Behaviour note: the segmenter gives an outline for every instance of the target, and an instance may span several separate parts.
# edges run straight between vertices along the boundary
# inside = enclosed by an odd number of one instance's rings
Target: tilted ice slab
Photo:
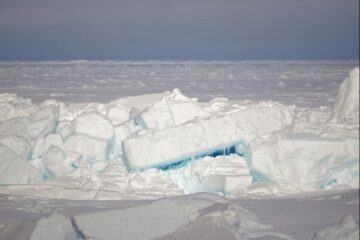
[[[293,108],[275,103],[260,103],[255,106],[226,115],[216,116],[209,118],[195,120],[173,127],[156,131],[149,131],[137,136],[128,138],[123,141],[123,148],[127,166],[131,170],[139,170],[154,167],[161,167],[196,157],[203,156],[224,149],[234,147],[241,143],[244,139],[248,140],[252,138],[281,130],[290,126],[293,122]]]

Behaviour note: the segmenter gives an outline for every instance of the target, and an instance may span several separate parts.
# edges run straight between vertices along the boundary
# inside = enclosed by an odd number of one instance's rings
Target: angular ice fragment
[[[108,119],[104,116],[96,112],[89,112],[91,113],[86,113],[78,117],[74,120],[74,127],[76,132],[83,134],[85,134],[91,137],[95,137],[101,139],[109,139],[113,137],[113,126],[110,121],[109,119]]]
[[[118,106],[117,107],[113,107],[108,110],[107,115],[107,116],[111,121],[114,126],[117,125],[121,124],[129,120],[130,116],[130,110],[124,107]]]
[[[12,136],[10,136],[0,139],[0,143],[8,147],[23,159],[27,159],[28,156],[31,151],[31,146],[25,138],[14,135]]]
[[[39,170],[30,165],[27,161],[21,158],[15,153],[7,147],[0,143],[0,184],[34,184],[38,183],[43,179],[42,174]]]
[[[74,131],[73,127],[70,121],[60,121],[57,127],[57,132],[60,133],[60,134],[63,139],[68,139],[66,138],[74,132]]]
[[[122,150],[122,144],[123,140],[127,138],[133,133],[139,130],[139,127],[135,125],[134,121],[130,121],[125,123],[114,127],[114,132],[115,132],[114,136],[113,149],[113,154],[118,156],[123,155]]]
[[[75,169],[70,165],[66,164],[65,163],[65,154],[59,147],[53,146],[48,149],[48,150],[45,154],[43,161],[46,169],[50,170],[52,172],[58,176],[65,176],[69,173]]]
[[[348,120],[352,120],[359,121],[359,68],[354,68],[350,73],[348,78],[346,78],[340,87],[338,95],[335,103],[332,115],[332,119],[340,122]]]
[[[195,102],[181,93],[179,89],[174,89],[172,93],[164,97],[158,102],[155,103],[151,106],[145,110],[140,115],[143,121],[147,128],[161,129],[184,123],[197,117],[208,117],[209,113],[204,110]]]
[[[11,118],[15,115],[14,111],[15,113],[15,106],[14,108],[11,104],[7,103],[0,103],[0,122]]]
[[[106,160],[106,156],[107,142],[106,140],[94,138],[86,135],[80,134],[73,134],[68,137],[64,144],[64,148],[66,153],[69,152],[76,153],[80,154],[83,158],[92,160],[93,161],[97,161]]]
[[[0,124],[0,138],[3,137],[16,135],[22,137],[26,138],[30,140],[35,139],[40,136],[48,134],[54,132],[57,124],[58,116],[58,108],[52,106],[48,106],[35,113],[28,117],[16,118],[10,119]]]
[[[61,146],[63,145],[63,141],[61,135],[58,133],[54,134],[49,134],[44,137],[39,137],[32,151],[32,158],[36,158],[40,157],[47,152],[50,147],[53,146]]]

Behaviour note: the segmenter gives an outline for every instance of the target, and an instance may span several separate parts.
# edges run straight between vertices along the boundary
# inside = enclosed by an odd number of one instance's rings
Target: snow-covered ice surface
[[[257,61],[203,62],[199,61],[177,62],[158,62],[154,61],[142,62],[125,62],[72,61],[68,62],[0,62],[0,88],[1,92],[17,93],[21,96],[33,99],[36,103],[51,98],[64,101],[79,102],[85,102],[94,101],[107,102],[116,98],[162,92],[179,88],[187,95],[197,97],[202,101],[208,101],[216,97],[225,97],[231,99],[267,100],[271,100],[304,106],[314,106],[329,105],[334,102],[339,86],[350,70],[359,65],[358,61]]]
[[[0,62],[0,194],[3,194],[0,203],[0,239],[72,239],[220,239],[354,239],[358,237],[359,141],[359,70],[357,61],[295,62],[267,61],[247,62],[104,62],[75,61],[71,62]],[[209,192],[218,194],[195,194],[200,192]]]

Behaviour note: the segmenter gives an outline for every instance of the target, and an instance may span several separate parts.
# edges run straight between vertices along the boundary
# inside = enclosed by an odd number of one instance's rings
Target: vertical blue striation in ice
[[[154,167],[161,170],[167,170],[174,169],[182,167],[186,165],[191,161],[195,161],[205,157],[208,156],[213,157],[230,155],[231,154],[236,154],[245,158],[245,159],[250,158],[251,158],[251,154],[248,143],[247,143],[243,140],[241,140],[236,143],[231,143],[233,144],[226,145],[220,148],[217,148],[206,151],[200,151],[190,156],[186,157],[182,159],[176,160],[168,164],[159,165]],[[248,164],[252,160],[247,160]]]

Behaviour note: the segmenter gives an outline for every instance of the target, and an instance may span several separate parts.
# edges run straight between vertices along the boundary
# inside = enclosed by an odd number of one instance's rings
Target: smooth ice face
[[[5,184],[35,184],[39,183],[43,180],[43,176],[41,171],[30,165],[27,161],[23,159],[10,149],[4,145],[0,144],[0,154],[1,158],[0,171],[0,185]]]

